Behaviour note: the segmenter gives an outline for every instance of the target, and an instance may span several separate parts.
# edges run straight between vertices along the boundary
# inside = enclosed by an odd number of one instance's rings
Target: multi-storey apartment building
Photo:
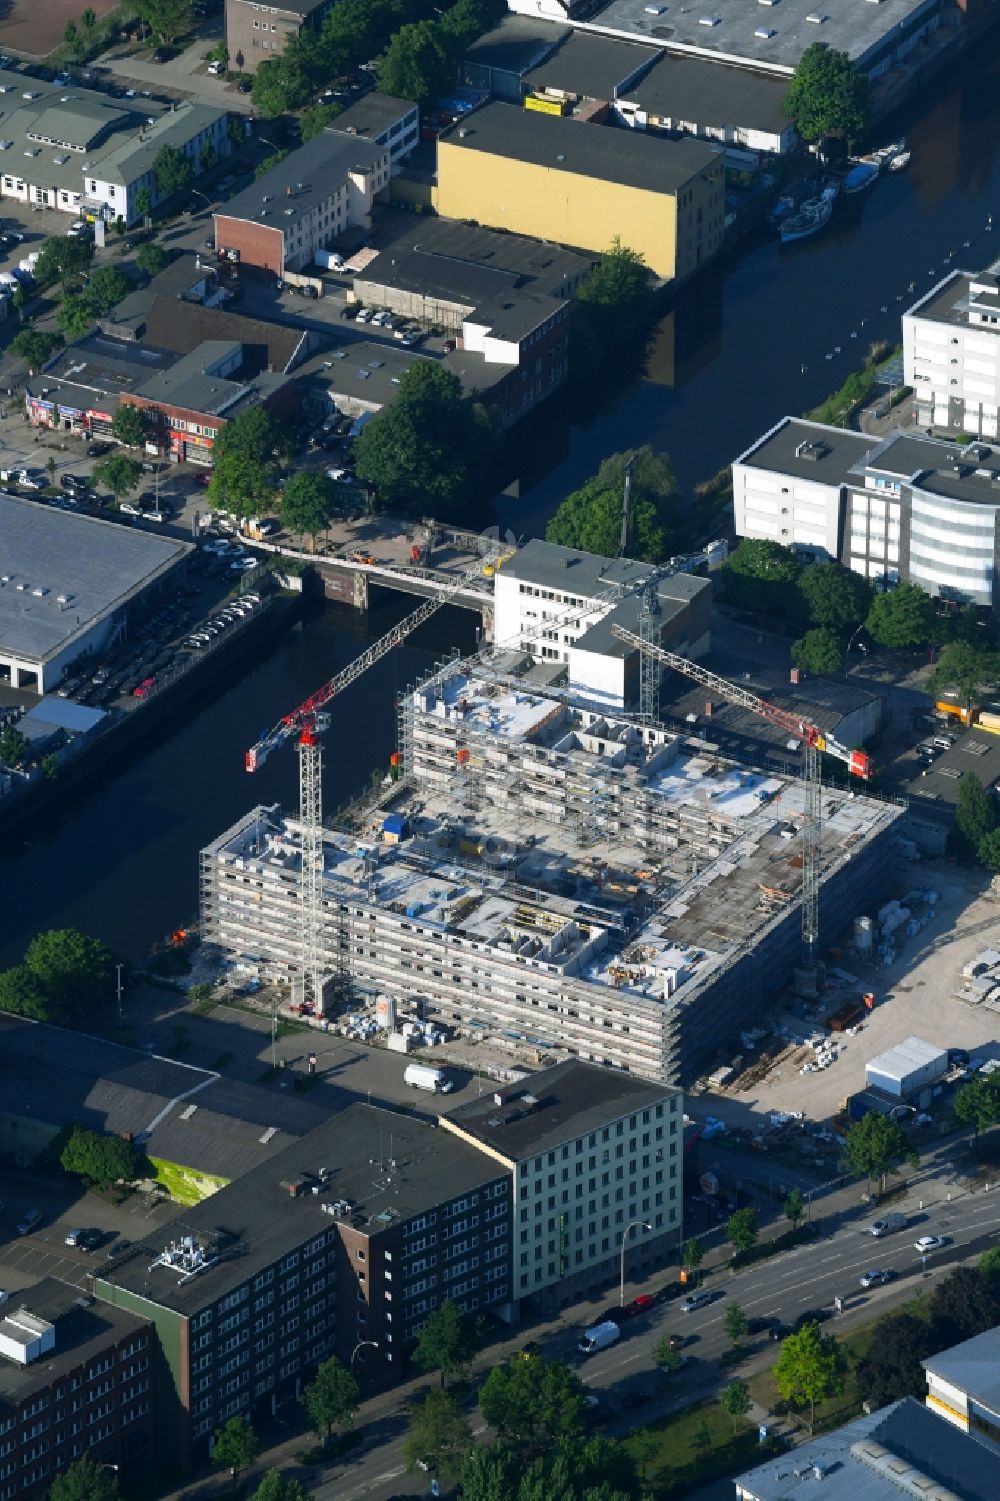
[[[911,306],[903,316],[904,382],[913,388],[919,425],[972,433],[981,439],[997,438],[1000,401],[1000,280],[994,268],[977,273],[954,271]]]
[[[245,74],[254,74],[261,63],[276,58],[283,53],[290,37],[297,38],[304,31],[316,31],[335,0],[281,0],[274,5],[258,0],[226,0],[225,15],[225,35],[230,67]]]
[[[960,446],[924,435],[896,432],[881,441],[798,419],[785,418],[732,465],[736,533],[797,546],[819,558],[835,557],[879,587],[889,587],[901,580],[919,585],[931,595],[956,602],[995,606],[995,560],[1000,542],[1000,452],[981,442]]]
[[[350,227],[371,228],[375,197],[389,187],[390,149],[343,132],[325,129],[225,204],[224,210],[215,214],[216,252],[242,265],[274,273],[277,277],[313,263],[317,250],[324,248]]]
[[[118,1468],[126,1481],[151,1458],[153,1443],[154,1342],[151,1321],[121,1309],[99,1305],[70,1285],[49,1276],[22,1292],[11,1294],[0,1318],[0,1498],[5,1501],[45,1495],[59,1474],[80,1458]]]
[[[211,1432],[231,1416],[276,1410],[331,1353],[361,1365],[371,1381],[388,1381],[404,1374],[409,1345],[424,1319],[447,1297],[467,1311],[510,1300],[511,1175],[489,1156],[419,1120],[357,1103],[171,1222],[163,1238],[139,1245],[94,1284],[98,1297],[155,1325],[159,1366],[157,1442],[186,1465],[205,1454]]]
[[[544,1310],[564,1307],[618,1277],[624,1240],[627,1273],[634,1277],[661,1265],[675,1253],[681,1236],[683,1100],[680,1091],[572,1060],[534,1074],[525,1084],[501,1087],[440,1117],[440,1126],[507,1164],[513,1177],[514,1216],[512,1296],[516,1308],[527,1299]]]

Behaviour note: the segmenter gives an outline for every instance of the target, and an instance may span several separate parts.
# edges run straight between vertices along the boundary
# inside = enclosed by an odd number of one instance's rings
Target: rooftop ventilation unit
[[[148,1269],[151,1273],[158,1266],[174,1272],[178,1275],[178,1285],[182,1285],[218,1262],[218,1256],[204,1248],[192,1235],[185,1235],[178,1241],[171,1241],[161,1254],[153,1261]]]
[[[812,461],[817,461],[828,455],[830,450],[827,444],[821,440],[803,440],[795,447],[795,457]]]

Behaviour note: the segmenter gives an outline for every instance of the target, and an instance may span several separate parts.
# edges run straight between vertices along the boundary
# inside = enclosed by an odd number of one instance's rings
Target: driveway
[[[252,112],[251,94],[240,94],[235,86],[208,74],[204,56],[225,34],[221,15],[205,19],[196,41],[176,57],[162,64],[152,63],[150,47],[125,44],[115,47],[100,58],[99,66],[109,69],[115,76],[153,88],[158,93],[168,91],[238,113],[248,114]]]

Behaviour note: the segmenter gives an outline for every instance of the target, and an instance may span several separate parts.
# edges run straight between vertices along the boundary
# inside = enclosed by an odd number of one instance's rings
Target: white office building
[[[840,557],[842,520],[845,488],[851,467],[864,458],[874,441],[859,434],[797,418],[785,417],[737,458],[732,467],[735,529],[738,536],[769,541],[796,548],[821,561]]]
[[[995,269],[974,274],[956,270],[913,305],[903,316],[904,381],[915,390],[917,422],[922,426],[964,432],[989,440],[998,436],[998,406],[1000,402],[1000,281]]]

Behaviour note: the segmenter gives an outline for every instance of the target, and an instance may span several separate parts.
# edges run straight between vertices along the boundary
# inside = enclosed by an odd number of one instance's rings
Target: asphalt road
[[[834,1234],[733,1275],[722,1271],[705,1279],[714,1294],[713,1302],[691,1314],[680,1314],[678,1302],[657,1306],[650,1315],[625,1324],[621,1341],[586,1360],[577,1353],[578,1324],[561,1326],[539,1341],[546,1357],[563,1359],[578,1369],[583,1380],[617,1412],[603,1432],[617,1435],[710,1393],[720,1380],[716,1359],[730,1345],[721,1323],[728,1301],[737,1300],[750,1318],[768,1316],[790,1324],[807,1309],[832,1307],[835,1296],[844,1298],[844,1311],[829,1322],[831,1332],[845,1332],[913,1296],[920,1286],[932,1287],[943,1272],[995,1244],[1000,1223],[1000,1192],[970,1195],[911,1215],[906,1229],[879,1240],[870,1236],[868,1220],[850,1222]],[[393,1494],[429,1494],[428,1476],[405,1473],[402,1448],[408,1424],[402,1406],[366,1421],[362,1413],[363,1450],[326,1471],[314,1492],[325,1501],[384,1501]],[[691,1342],[685,1353],[689,1358],[682,1374],[664,1378],[652,1365],[651,1348],[655,1339],[667,1331],[685,1334]],[[927,1232],[946,1236],[948,1244],[922,1263],[913,1242]],[[894,1270],[894,1282],[865,1292],[859,1287],[860,1274],[871,1268]],[[647,1393],[650,1399],[635,1413],[621,1408],[624,1397],[634,1389]],[[748,1357],[768,1351],[766,1335],[746,1342]],[[523,1334],[500,1347],[501,1358],[511,1354],[525,1341]],[[490,1367],[485,1361],[474,1373],[482,1380]],[[481,1436],[485,1430],[476,1414],[472,1427]]]

